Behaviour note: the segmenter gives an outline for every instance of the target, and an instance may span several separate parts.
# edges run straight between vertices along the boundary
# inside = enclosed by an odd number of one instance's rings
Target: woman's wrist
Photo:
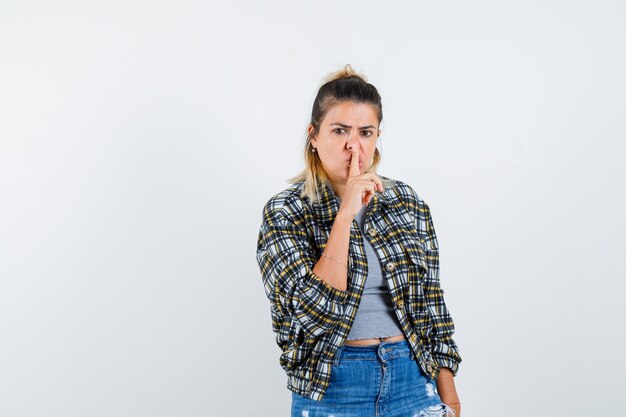
[[[340,261],[334,258],[327,255],[323,252],[322,251],[322,256],[324,256],[336,262],[341,264],[342,265],[347,269],[348,268],[347,265]]]
[[[345,225],[350,226],[355,216],[351,216],[347,211],[343,210],[340,208],[337,213],[335,219],[334,223],[339,223]]]
[[[457,393],[453,374],[449,368],[443,367],[440,370],[438,378],[436,383],[438,392],[442,401],[447,404],[454,405],[458,404],[460,407],[460,401],[459,397]]]

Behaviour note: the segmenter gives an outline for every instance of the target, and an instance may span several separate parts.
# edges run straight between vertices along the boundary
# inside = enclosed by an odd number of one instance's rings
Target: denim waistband
[[[354,360],[362,360],[385,361],[397,357],[408,356],[412,357],[412,352],[409,343],[406,339],[402,339],[402,340],[390,342],[382,342],[378,344],[374,344],[365,346],[359,346],[341,345],[336,352],[334,356],[333,363],[335,365],[339,365],[340,361],[345,359]]]

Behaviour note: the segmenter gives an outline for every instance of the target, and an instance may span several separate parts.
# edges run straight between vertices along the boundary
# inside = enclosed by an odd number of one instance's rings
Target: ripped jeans
[[[315,401],[292,391],[291,417],[447,417],[454,416],[454,410],[440,400],[436,387],[436,381],[425,375],[411,354],[409,343],[405,340],[363,346],[341,346],[334,357],[330,382],[321,401]]]

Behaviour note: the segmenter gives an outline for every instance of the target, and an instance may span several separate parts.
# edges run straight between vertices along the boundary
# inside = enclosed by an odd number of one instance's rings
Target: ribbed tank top
[[[381,338],[403,334],[400,324],[394,310],[388,285],[383,276],[379,259],[363,231],[364,221],[368,206],[364,206],[355,217],[362,235],[367,259],[368,271],[361,300],[354,320],[346,340]],[[341,199],[336,197],[339,205],[341,204]]]

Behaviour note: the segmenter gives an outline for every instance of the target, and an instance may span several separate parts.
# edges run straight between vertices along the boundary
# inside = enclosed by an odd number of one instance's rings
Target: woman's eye
[[[362,131],[362,134],[367,137],[371,137],[373,135],[372,131],[366,130],[368,131]],[[345,132],[345,129],[341,128],[337,128],[333,130],[334,133],[341,134]]]

